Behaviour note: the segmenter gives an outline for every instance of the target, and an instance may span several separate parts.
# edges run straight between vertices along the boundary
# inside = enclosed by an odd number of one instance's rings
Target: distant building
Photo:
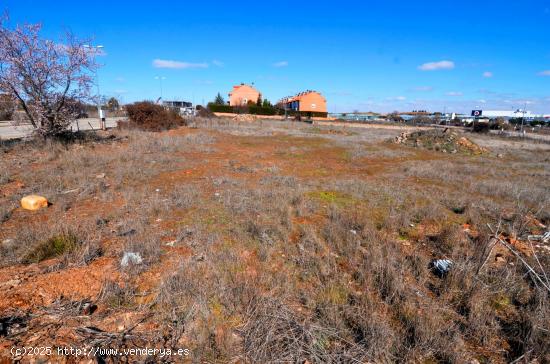
[[[513,119],[523,118],[528,119],[541,119],[545,117],[540,114],[535,114],[530,111],[518,109],[514,111],[496,110],[472,110],[471,116],[478,118],[482,118],[493,119],[501,118],[506,120]]]
[[[260,92],[252,86],[242,83],[240,85],[234,86],[232,91],[228,94],[229,98],[229,106],[239,106],[246,105],[250,102],[256,103],[258,99],[262,96]]]
[[[294,96],[284,98],[279,101],[279,105],[286,106],[286,109],[295,111],[304,112],[310,112],[327,113],[327,105],[326,100],[320,93],[316,91],[308,90],[309,91],[302,92]]]

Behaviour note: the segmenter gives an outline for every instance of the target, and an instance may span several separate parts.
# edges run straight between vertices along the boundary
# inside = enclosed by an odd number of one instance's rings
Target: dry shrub
[[[149,131],[159,131],[171,129],[186,125],[187,125],[186,120],[173,110],[168,110],[161,106],[149,101],[143,101],[128,105],[126,107],[129,118],[129,127]]]
[[[334,331],[303,315],[298,315],[280,300],[272,298],[258,298],[251,301],[246,313],[247,321],[241,330],[243,350],[247,359],[256,363],[301,363],[364,362],[367,358],[366,352],[362,348],[339,337]]]

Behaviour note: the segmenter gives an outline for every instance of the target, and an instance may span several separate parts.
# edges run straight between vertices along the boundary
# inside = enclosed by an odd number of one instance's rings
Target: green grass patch
[[[342,193],[337,191],[315,191],[307,193],[308,197],[318,200],[321,202],[329,204],[334,204],[342,206],[353,204],[355,201],[353,197],[347,194]]]
[[[67,253],[74,251],[79,246],[79,239],[75,234],[68,232],[50,238],[35,245],[23,258],[23,263],[27,264],[36,263],[49,259],[61,256]]]

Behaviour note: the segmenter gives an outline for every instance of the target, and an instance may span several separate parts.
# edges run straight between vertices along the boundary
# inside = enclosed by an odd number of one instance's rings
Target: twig
[[[494,236],[494,238],[510,251],[514,255],[521,261],[531,274],[531,276],[535,278],[544,288],[550,292],[550,285],[543,281],[539,274],[531,267],[515,249],[506,242],[499,237],[498,236]],[[492,232],[491,225],[487,224],[489,228]]]

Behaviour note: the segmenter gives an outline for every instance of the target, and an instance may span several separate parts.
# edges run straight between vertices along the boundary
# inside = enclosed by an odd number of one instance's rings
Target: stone
[[[106,174],[105,173],[101,173],[97,175],[96,176],[97,179],[102,179],[106,177]]]
[[[2,240],[1,244],[3,248],[9,248],[13,247],[15,242],[14,239],[7,238],[7,239]]]
[[[130,265],[130,264],[134,265],[138,265],[142,263],[144,261],[139,253],[129,252],[125,252],[122,258],[120,263],[122,267],[126,267]]]
[[[30,195],[23,197],[21,200],[21,207],[27,210],[35,211],[48,206],[48,201],[45,197],[37,195]]]

